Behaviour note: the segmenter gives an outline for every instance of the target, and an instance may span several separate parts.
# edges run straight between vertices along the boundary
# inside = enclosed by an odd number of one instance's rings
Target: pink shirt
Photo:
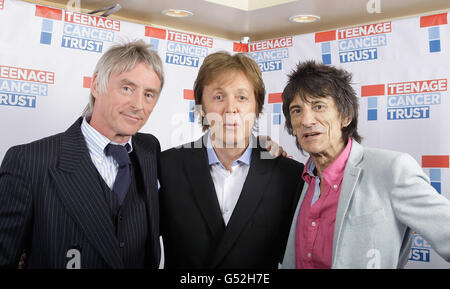
[[[309,158],[303,172],[302,177],[309,186],[300,208],[297,223],[295,242],[296,266],[299,269],[331,269],[334,229],[337,209],[345,167],[350,153],[352,140],[350,138],[344,150],[337,159],[324,170],[322,174],[323,186],[322,192],[320,192],[320,181],[319,177],[314,175],[315,166],[311,158]]]

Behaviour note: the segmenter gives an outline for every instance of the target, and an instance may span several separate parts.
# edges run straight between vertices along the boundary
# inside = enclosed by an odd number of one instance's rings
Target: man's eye
[[[122,88],[123,92],[128,93],[130,93],[132,91],[131,87],[127,86],[123,86]]]
[[[248,99],[244,96],[239,96],[239,100],[241,100],[242,101]]]
[[[224,99],[223,98],[222,95],[217,95],[216,94],[215,99],[220,100]]]

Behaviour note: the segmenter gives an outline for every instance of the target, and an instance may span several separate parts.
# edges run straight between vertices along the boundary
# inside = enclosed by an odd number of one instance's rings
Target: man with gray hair
[[[17,267],[21,254],[26,253],[25,268],[157,268],[160,260],[158,191],[157,178],[157,155],[160,151],[159,141],[151,134],[136,133],[146,122],[158,99],[164,82],[162,60],[142,40],[112,47],[100,58],[93,75],[90,100],[82,116],[65,132],[26,144],[12,147],[6,154],[0,169],[0,267]]]

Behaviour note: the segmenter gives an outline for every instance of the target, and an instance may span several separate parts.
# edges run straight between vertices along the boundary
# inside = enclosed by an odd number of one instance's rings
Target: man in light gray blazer
[[[305,166],[302,177],[305,181],[303,191],[295,212],[282,265],[282,268],[403,268],[408,260],[413,232],[418,232],[428,241],[436,252],[446,260],[450,262],[450,201],[436,192],[430,184],[428,178],[414,159],[409,154],[384,150],[367,148],[360,145],[361,138],[357,131],[358,99],[350,84],[352,75],[344,70],[310,61],[298,64],[297,69],[289,76],[289,81],[283,92],[283,112],[286,118],[286,126],[290,134],[295,136],[298,148],[309,153],[310,157]]]

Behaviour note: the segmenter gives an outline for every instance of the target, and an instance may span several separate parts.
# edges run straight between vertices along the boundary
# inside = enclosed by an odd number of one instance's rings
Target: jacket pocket
[[[368,214],[358,215],[355,216],[349,215],[349,224],[353,226],[355,226],[365,224],[365,225],[370,224],[374,224],[383,220],[384,218],[384,209],[382,208],[378,208],[380,209],[377,209],[373,212]]]

